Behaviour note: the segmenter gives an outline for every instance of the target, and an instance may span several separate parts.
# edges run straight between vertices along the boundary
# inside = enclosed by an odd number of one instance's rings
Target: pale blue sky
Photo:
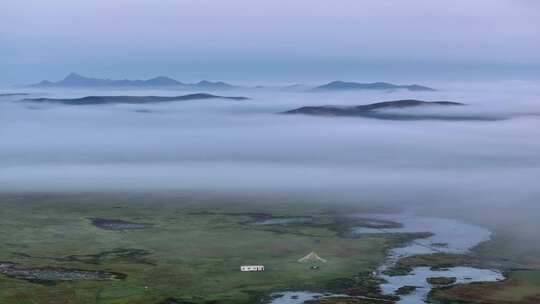
[[[138,78],[166,75],[187,81],[203,79],[238,81],[315,81],[333,79],[363,80],[500,78],[505,79],[532,78],[540,74],[540,1],[530,0],[305,0],[98,0],[87,1],[67,0],[1,0],[0,22],[0,84],[20,84],[46,79],[58,79],[72,71],[97,77]]]

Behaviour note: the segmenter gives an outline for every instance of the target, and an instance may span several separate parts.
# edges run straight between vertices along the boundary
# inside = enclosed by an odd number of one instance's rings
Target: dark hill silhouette
[[[390,111],[388,110],[410,109],[408,108],[446,107],[465,106],[465,104],[456,102],[446,101],[424,101],[412,99],[400,100],[381,102],[363,105],[353,106],[337,106],[333,105],[325,106],[308,106],[299,108],[284,112],[281,114],[300,114],[333,117],[339,116],[360,117],[393,120],[498,120],[503,118],[491,116],[470,115],[459,113],[424,113],[422,112],[416,113],[408,111],[403,112],[397,111]]]
[[[314,88],[314,91],[329,91],[352,90],[388,90],[405,89],[411,91],[436,91],[432,88],[415,84],[411,85],[398,85],[385,82],[364,83],[350,82],[338,81],[334,81]]]
[[[88,96],[80,98],[61,99],[55,98],[32,98],[24,99],[21,101],[44,103],[55,103],[69,105],[91,105],[114,104],[141,104],[156,103],[180,101],[200,100],[209,99],[242,100],[246,100],[249,98],[243,97],[230,97],[199,93],[197,94],[193,94],[178,96],[174,96],[170,97],[166,96]]]

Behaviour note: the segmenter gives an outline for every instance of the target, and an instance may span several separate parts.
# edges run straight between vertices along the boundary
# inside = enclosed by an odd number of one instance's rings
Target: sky
[[[26,84],[44,79],[57,80],[72,72],[98,77],[123,78],[146,78],[164,74],[187,82],[204,79],[244,82],[305,82],[335,79],[375,81],[379,80],[448,79],[535,79],[540,73],[540,0],[451,0],[443,1],[421,0],[294,0],[213,0],[100,0],[86,1],[64,0],[1,0],[0,22],[0,85]]]

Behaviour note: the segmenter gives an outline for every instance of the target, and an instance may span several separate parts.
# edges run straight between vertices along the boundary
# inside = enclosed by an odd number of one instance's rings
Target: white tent
[[[315,261],[326,263],[327,261],[327,260],[320,257],[317,253],[313,252],[310,253],[302,258],[299,259],[298,262],[317,262]]]

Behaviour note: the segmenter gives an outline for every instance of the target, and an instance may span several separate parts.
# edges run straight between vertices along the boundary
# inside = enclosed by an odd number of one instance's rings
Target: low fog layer
[[[522,114],[540,113],[540,86],[534,83],[502,82],[471,85],[439,83],[437,92],[405,92],[289,93],[281,92],[233,91],[222,95],[251,97],[251,101],[208,100],[145,105],[63,106],[13,102],[21,96],[0,97],[0,192],[35,191],[201,191],[239,193],[294,193],[312,199],[372,204],[406,204],[423,207],[427,206],[466,212],[464,206],[488,206],[503,210],[522,205],[534,206],[540,199],[538,184],[540,173],[540,117]],[[457,101],[469,104],[458,109],[439,108],[428,111],[460,111],[471,114],[477,113],[516,116],[508,120],[475,122],[443,121],[386,121],[363,118],[338,118],[279,115],[275,113],[307,105],[356,105],[404,98]],[[82,97],[88,95],[149,95],[172,96],[179,94],[175,91],[140,91],[58,91],[32,92],[31,97]]]

